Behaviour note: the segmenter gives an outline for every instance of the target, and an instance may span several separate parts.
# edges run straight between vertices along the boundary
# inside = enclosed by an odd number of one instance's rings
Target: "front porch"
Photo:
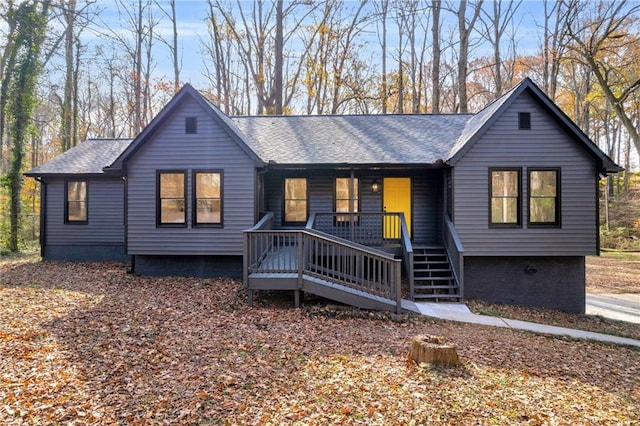
[[[293,290],[295,295],[295,305],[299,307],[301,291],[366,309],[390,310],[398,312],[408,309],[414,300],[462,301],[462,249],[450,222],[444,224],[445,234],[442,239],[443,245],[413,246],[403,213],[312,213],[304,229],[288,230],[274,229],[274,213],[268,213],[251,229],[244,232],[244,283],[249,292],[249,303],[253,304],[253,290]],[[408,295],[408,300],[401,297],[403,293]]]

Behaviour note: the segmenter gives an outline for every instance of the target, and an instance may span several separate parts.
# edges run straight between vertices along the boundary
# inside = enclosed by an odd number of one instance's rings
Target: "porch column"
[[[352,168],[350,172],[349,193],[349,206],[350,236],[350,240],[354,242],[355,236],[355,215],[354,217],[355,207],[355,172]]]

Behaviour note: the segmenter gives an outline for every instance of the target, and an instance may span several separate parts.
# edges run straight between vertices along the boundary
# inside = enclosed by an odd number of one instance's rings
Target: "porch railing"
[[[274,214],[271,212],[265,212],[261,218],[248,232],[256,231],[269,230],[273,229],[274,218]],[[245,236],[244,241],[244,248],[243,265],[243,281],[246,285],[248,279],[249,261],[246,255],[247,251],[247,239]],[[268,250],[268,246],[261,247],[255,247],[255,250],[265,252]],[[263,242],[267,244],[267,241]]]
[[[462,301],[464,297],[464,249],[454,225],[447,215],[444,216],[444,242],[448,255],[454,277],[459,290],[459,296]]]
[[[330,212],[319,212],[311,214],[307,224],[306,229],[313,229],[344,239],[360,244],[368,246],[382,246],[397,245],[401,244],[402,236],[401,217],[402,213],[372,212],[344,213]]]
[[[329,283],[334,283],[363,292],[395,301],[397,312],[401,310],[401,261],[386,253],[358,245],[309,230],[280,231],[252,229],[244,232],[245,252],[245,286],[248,282],[248,276],[254,273],[267,274],[291,274],[298,277],[298,284],[300,289],[305,278],[316,278]]]

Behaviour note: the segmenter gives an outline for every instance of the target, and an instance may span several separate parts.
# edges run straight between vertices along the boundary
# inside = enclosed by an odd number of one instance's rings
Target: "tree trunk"
[[[425,363],[428,364],[437,364],[449,366],[459,366],[461,363],[454,345],[444,343],[444,338],[440,336],[417,335],[413,338],[409,354],[409,358],[417,364]]]
[[[386,62],[387,56],[387,31],[386,24],[388,8],[388,0],[382,0],[380,4],[382,14],[381,18],[382,22],[382,56],[381,60],[382,72],[382,82],[381,80],[382,88],[381,100],[382,102],[382,114],[387,114],[388,91],[387,82],[387,66]]]
[[[459,113],[468,113],[468,96],[466,87],[468,70],[468,59],[470,39],[470,35],[480,14],[483,1],[479,0],[475,5],[473,16],[467,26],[466,12],[467,0],[461,0],[459,8],[457,12],[459,36],[460,42],[459,58],[457,70],[458,76]]]
[[[17,59],[11,73],[5,80],[8,84],[7,114],[11,123],[10,131],[12,144],[11,157],[8,174],[10,203],[9,209],[10,225],[9,250],[16,253],[19,248],[19,237],[21,226],[21,215],[22,167],[25,154],[25,150],[33,113],[36,102],[36,90],[37,78],[41,71],[40,60],[40,54],[46,31],[49,2],[45,0],[40,9],[38,3],[22,3],[17,10],[17,29],[16,41],[12,48],[14,55]],[[17,54],[18,49],[21,53]]]
[[[180,87],[180,71],[179,62],[178,39],[177,23],[176,8],[176,4],[175,0],[170,0],[171,15],[172,27],[173,31],[172,48],[172,55],[174,74],[174,92],[178,91]]]
[[[441,0],[432,0],[432,13],[433,17],[432,28],[432,89],[432,112],[436,114],[440,113],[440,58],[441,54],[440,47],[440,16]]]
[[[284,41],[283,32],[283,0],[277,0],[276,7],[276,25],[275,48],[275,58],[274,81],[273,87],[275,92],[274,94],[275,112],[276,115],[283,115],[283,63],[284,59],[283,50]]]

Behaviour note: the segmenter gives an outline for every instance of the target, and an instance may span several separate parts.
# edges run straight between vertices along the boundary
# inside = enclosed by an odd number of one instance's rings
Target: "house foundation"
[[[465,298],[483,300],[483,301],[553,309],[577,313],[585,313],[585,256],[543,257],[465,257]]]

